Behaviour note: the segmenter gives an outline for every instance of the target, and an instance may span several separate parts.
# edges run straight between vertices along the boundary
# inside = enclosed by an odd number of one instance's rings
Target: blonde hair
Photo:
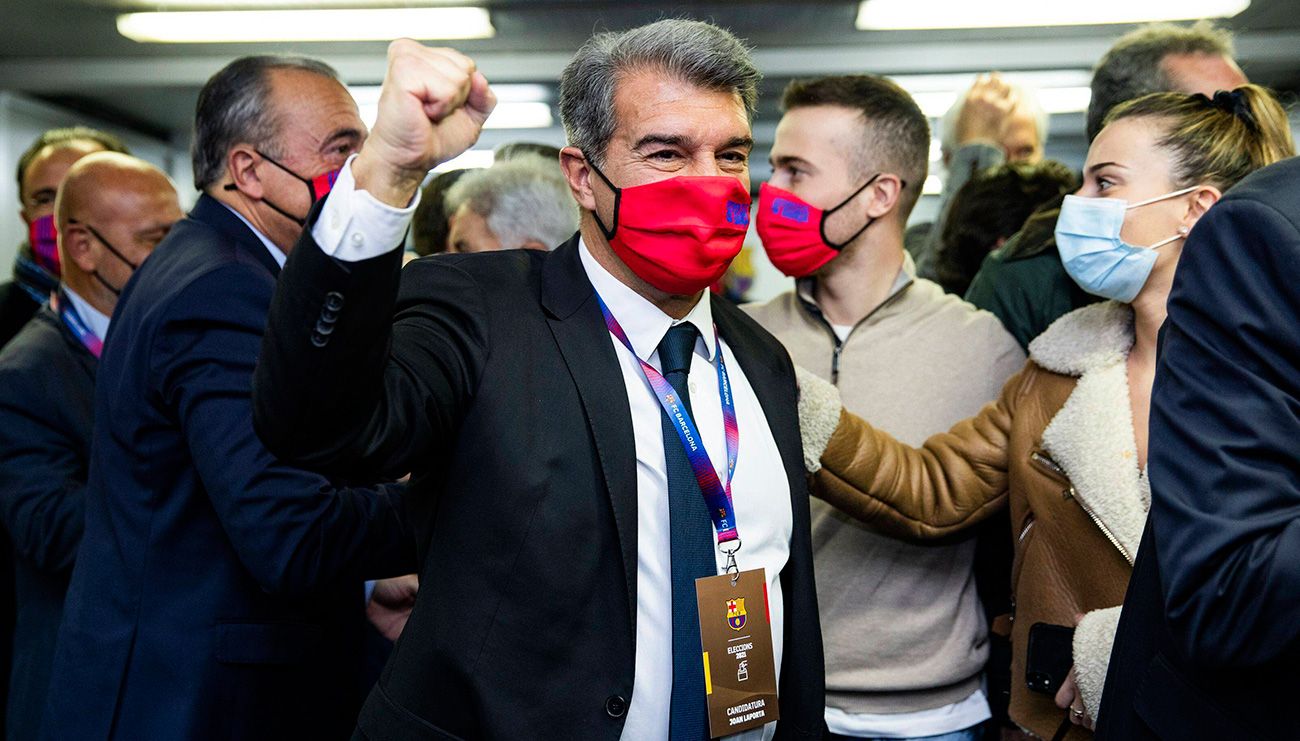
[[[1220,91],[1211,98],[1204,95],[1166,92],[1146,95],[1119,105],[1105,118],[1106,125],[1127,118],[1154,118],[1164,131],[1157,144],[1172,153],[1174,164],[1171,180],[1179,187],[1205,183],[1225,191],[1255,170],[1294,155],[1295,148],[1285,111],[1270,91],[1258,85],[1249,84],[1230,91]]]

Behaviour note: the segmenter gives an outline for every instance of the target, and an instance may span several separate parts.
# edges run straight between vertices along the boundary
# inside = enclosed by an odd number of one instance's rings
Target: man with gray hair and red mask
[[[824,672],[811,559],[808,497],[801,462],[793,366],[779,342],[708,289],[740,250],[749,223],[751,124],[759,75],[746,48],[730,33],[707,22],[669,20],[591,38],[562,73],[560,108],[568,139],[560,161],[581,214],[579,233],[553,251],[517,250],[425,259],[401,269],[400,230],[387,242],[333,239],[329,201],[289,260],[278,285],[254,385],[255,424],[270,449],[291,461],[360,478],[413,470],[411,504],[422,563],[422,591],[401,641],[361,714],[358,738],[703,739],[738,734],[745,738],[821,738]],[[339,180],[391,207],[395,224],[403,224],[425,171],[470,146],[494,102],[486,81],[467,57],[439,50],[426,77],[391,68],[374,133]]]

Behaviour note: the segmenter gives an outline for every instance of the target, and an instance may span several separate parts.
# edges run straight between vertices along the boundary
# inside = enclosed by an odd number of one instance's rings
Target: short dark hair
[[[413,250],[421,256],[446,252],[449,233],[449,219],[445,210],[446,193],[459,179],[474,169],[458,169],[440,173],[431,178],[422,190],[420,201],[413,215],[411,228]]]
[[[44,132],[21,154],[18,161],[16,179],[21,201],[24,176],[28,168],[40,153],[50,147],[58,148],[77,142],[88,142],[98,145],[105,151],[130,154],[128,147],[121,139],[114,135],[84,126],[74,126],[71,127],[51,129]]]
[[[900,197],[899,214],[903,221],[908,216],[919,198],[928,170],[930,131],[927,118],[907,91],[889,79],[873,75],[847,75],[793,80],[784,90],[781,107],[784,112],[797,108],[825,105],[841,106],[862,113],[864,123],[861,144],[853,154],[854,164],[864,179],[879,171],[895,174],[907,184]]]
[[[201,89],[196,107],[192,153],[192,161],[195,187],[201,192],[224,176],[229,148],[240,141],[245,141],[268,150],[271,155],[279,154],[276,142],[282,122],[268,104],[270,90],[269,73],[274,70],[302,70],[338,80],[338,73],[324,62],[306,57],[278,55],[257,55],[238,58],[211,77]]]
[[[1234,52],[1232,36],[1229,32],[1206,21],[1201,21],[1190,27],[1164,23],[1145,25],[1121,37],[1103,56],[1095,69],[1091,84],[1091,98],[1087,113],[1087,135],[1090,142],[1099,133],[1110,110],[1121,103],[1150,93],[1174,91],[1175,84],[1162,64],[1168,56],[1199,54],[1232,58]]]
[[[1023,227],[1027,219],[1040,208],[1056,203],[1061,196],[1078,188],[1078,178],[1072,170],[1060,162],[1045,160],[1037,164],[1011,163],[978,172],[954,195],[942,230],[935,266],[936,280],[949,294],[964,295],[985,256],[996,247],[999,240],[1009,238]]]

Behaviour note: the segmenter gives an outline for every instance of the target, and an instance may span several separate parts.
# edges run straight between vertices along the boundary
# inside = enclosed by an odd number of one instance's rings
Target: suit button
[[[323,348],[328,344],[329,338],[314,331],[311,336],[311,341],[312,345],[318,348]]]
[[[617,718],[623,717],[627,710],[627,701],[621,695],[612,695],[605,700],[605,710],[610,717]]]
[[[327,307],[327,308],[322,309],[320,316],[321,320],[331,323],[335,323],[339,316],[339,312],[331,310]]]
[[[326,294],[324,307],[329,310],[335,312],[340,311],[344,304],[344,296],[340,293],[336,291],[332,291]]]
[[[335,329],[333,322],[322,319],[316,323],[314,330],[314,334],[325,336],[329,336]]]

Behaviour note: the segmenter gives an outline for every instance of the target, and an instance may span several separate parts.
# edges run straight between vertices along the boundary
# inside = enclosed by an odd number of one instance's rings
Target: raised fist
[[[1014,88],[996,73],[980,76],[966,94],[962,108],[955,127],[957,145],[962,146],[977,141],[983,141],[1002,148],[1007,127],[1020,102]]]
[[[475,143],[497,101],[487,81],[470,58],[452,49],[426,47],[410,39],[400,39],[391,43],[388,50],[388,65],[380,96],[376,123],[353,166],[358,188],[368,191],[380,200],[399,207],[407,204],[429,170],[465,151]]]

